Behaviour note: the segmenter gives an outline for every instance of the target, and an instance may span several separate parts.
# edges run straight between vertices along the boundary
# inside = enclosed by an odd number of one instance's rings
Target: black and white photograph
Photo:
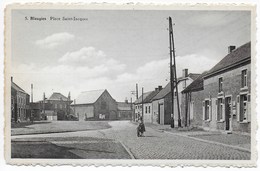
[[[255,6],[212,6],[212,8],[200,6],[191,8],[170,6],[162,7],[152,6],[148,8],[144,6],[106,8],[83,6],[39,5],[11,5],[6,10],[6,39],[7,56],[5,64],[5,107],[5,118],[6,130],[5,153],[7,161],[11,163],[53,163],[57,161],[68,164],[79,161],[90,163],[94,160],[101,162],[159,162],[174,163],[201,162],[217,162],[224,165],[254,165],[256,160],[255,133],[256,129],[255,90],[255,11]]]

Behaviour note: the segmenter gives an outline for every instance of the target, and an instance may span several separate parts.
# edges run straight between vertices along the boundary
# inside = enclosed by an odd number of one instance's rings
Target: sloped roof
[[[155,96],[160,92],[159,90],[155,90],[153,91],[152,91],[144,93],[143,102],[144,103],[150,103]],[[135,104],[139,104],[142,103],[142,94],[135,102]]]
[[[235,65],[239,63],[244,61],[245,60],[250,60],[251,56],[251,42],[249,42],[245,44],[232,51],[232,52],[227,55],[218,63],[210,70],[209,71],[205,77],[207,77],[211,75],[219,72],[227,68]]]
[[[183,93],[196,91],[203,90],[204,86],[203,88],[203,77],[208,73],[206,72],[203,73],[189,85],[181,92]]]
[[[86,91],[82,92],[76,99],[76,104],[91,104],[95,103],[98,99],[103,93],[105,91],[103,88],[102,90],[98,90]]]
[[[159,93],[151,100],[156,100],[164,98],[165,96],[171,92],[171,90],[170,81]]]
[[[117,102],[118,106],[118,110],[124,110],[122,111],[131,110],[131,104],[129,103],[121,102]]]
[[[19,91],[27,94],[25,91],[12,81],[11,83],[11,87],[15,89],[17,91]]]
[[[159,90],[155,91],[157,90],[153,91],[144,99],[144,103],[148,103],[152,101],[152,100],[160,91]]]
[[[61,100],[66,101],[69,99],[60,93],[56,92],[55,92],[46,100],[56,100],[60,101]]]
[[[133,103],[138,104],[142,103],[142,95]],[[148,95],[152,93],[152,91],[148,92],[143,93],[143,100],[145,100],[145,99]]]
[[[189,75],[188,73],[188,78],[189,76],[192,80],[196,80],[201,74],[194,73],[190,73]]]

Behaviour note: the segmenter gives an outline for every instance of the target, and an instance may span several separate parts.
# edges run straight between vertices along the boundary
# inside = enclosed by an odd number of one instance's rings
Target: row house
[[[251,78],[251,43],[249,42],[236,49],[233,45],[229,47],[229,52],[223,59],[207,72],[203,74],[182,92],[185,99],[183,102],[183,114],[185,117],[186,124],[197,125],[209,130],[220,130],[228,132],[243,132],[250,133],[251,125]]]
[[[93,90],[91,91],[87,91],[83,92],[75,99],[74,104],[71,105],[75,115],[78,119],[79,121],[94,120],[113,120],[117,119],[117,107],[118,107],[117,103],[112,97],[107,90]]]
[[[153,123],[162,124],[170,124],[171,119],[172,107],[171,87],[171,83],[168,83],[152,100],[152,109],[153,107],[152,121]],[[192,73],[188,73],[188,69],[184,69],[183,72],[182,77],[181,77],[177,79],[178,93],[180,105],[181,107],[182,96],[181,91],[183,90],[196,79],[199,75],[199,74]],[[174,90],[174,116],[175,124],[177,124],[178,120],[178,114],[177,116],[178,111],[177,104],[177,92],[175,87]],[[180,114],[182,109],[180,106],[180,112]]]
[[[29,104],[30,95],[27,93],[21,88],[16,84],[13,81],[13,77],[11,77],[11,121],[14,122],[21,122],[26,121],[30,119],[30,115]]]
[[[152,112],[153,114],[152,103],[152,99],[162,90],[162,86],[157,86],[159,87],[154,89],[156,90],[144,93],[134,102],[135,106],[135,120],[137,121],[141,118],[139,117],[143,117],[143,121],[147,123],[152,123],[153,121]]]

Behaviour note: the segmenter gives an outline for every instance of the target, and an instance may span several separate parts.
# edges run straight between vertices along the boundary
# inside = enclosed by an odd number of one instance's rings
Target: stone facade
[[[229,131],[250,132],[251,126],[250,122],[251,120],[250,91],[251,93],[251,64],[247,64],[239,67],[217,75],[206,79],[204,79],[204,91],[208,92],[205,96],[204,102],[208,99],[211,104],[211,111],[209,119],[204,119],[203,123],[203,127],[207,127],[210,129],[224,130]],[[246,97],[246,116],[242,120],[241,116],[243,111],[241,110],[242,106],[241,98],[245,95]],[[247,87],[241,87],[242,75],[242,71],[247,71]],[[219,92],[219,86],[218,82],[221,77],[223,80],[222,90],[223,91]],[[222,111],[220,112],[218,108],[218,103],[222,98]],[[222,114],[221,118],[218,114]]]
[[[250,133],[251,127],[251,56],[250,58],[251,52],[250,43],[247,43],[235,50],[230,52],[217,64],[210,70],[208,72],[204,73],[182,92],[182,114],[185,126],[196,126],[201,127],[207,130],[216,130],[230,132],[239,132]]]

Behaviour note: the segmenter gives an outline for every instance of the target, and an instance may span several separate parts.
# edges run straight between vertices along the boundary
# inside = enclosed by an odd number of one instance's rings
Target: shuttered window
[[[224,106],[223,102],[223,98],[218,98],[217,103],[217,121],[219,121],[223,120],[223,104]]]

